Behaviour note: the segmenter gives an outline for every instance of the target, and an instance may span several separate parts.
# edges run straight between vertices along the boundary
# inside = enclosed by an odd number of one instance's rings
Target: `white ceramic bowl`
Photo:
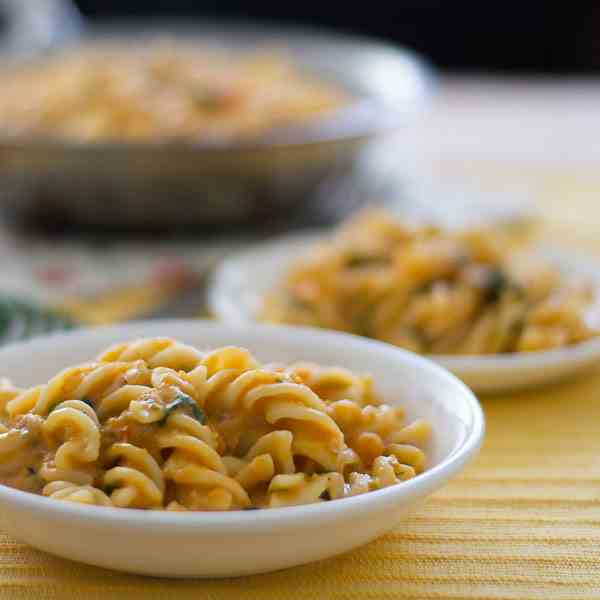
[[[42,550],[71,559],[128,572],[167,577],[233,576],[264,572],[323,559],[365,543],[392,528],[406,511],[455,475],[476,452],[483,438],[484,420],[480,406],[471,392],[458,379],[427,360],[394,347],[353,336],[308,329],[267,326],[237,326],[196,320],[143,322],[56,335],[11,346],[0,351],[1,370],[22,386],[45,381],[63,367],[90,359],[110,343],[145,336],[171,336],[206,349],[233,343],[250,349],[260,360],[279,361],[311,360],[373,374],[378,392],[386,402],[405,406],[409,417],[425,417],[433,426],[432,442],[427,450],[430,461],[428,470],[411,481],[360,496],[320,504],[255,511],[177,513],[87,506],[53,500],[0,485],[0,523],[7,532]]]
[[[258,320],[264,295],[271,290],[284,275],[291,263],[300,256],[304,255],[323,234],[312,233],[290,235],[265,243],[232,255],[221,263],[212,279],[208,300],[210,309],[215,316],[230,323],[250,323]],[[579,344],[555,350],[516,354],[476,356],[456,356],[434,355],[428,356],[456,375],[478,393],[497,393],[549,384],[585,371],[600,362],[600,337]],[[583,276],[600,286],[600,266],[585,256],[547,248],[540,248],[536,251],[565,271]]]

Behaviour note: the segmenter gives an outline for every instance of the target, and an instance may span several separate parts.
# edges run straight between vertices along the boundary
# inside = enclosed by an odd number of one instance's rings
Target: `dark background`
[[[227,0],[207,1],[195,0],[77,0],[84,15],[96,18],[128,16],[199,16],[268,19],[291,23],[302,23],[332,27],[340,30],[378,36],[415,48],[426,55],[438,66],[454,70],[557,74],[572,73],[593,73],[600,71],[600,1],[506,0],[406,0],[359,2],[323,0],[303,0],[299,2],[255,2]]]

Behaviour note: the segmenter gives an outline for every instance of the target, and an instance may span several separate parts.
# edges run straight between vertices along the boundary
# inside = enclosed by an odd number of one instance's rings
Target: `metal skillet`
[[[82,34],[61,45],[61,51],[77,51],[78,45],[90,41],[112,41],[121,44],[164,36],[240,52],[265,45],[282,47],[298,67],[339,86],[351,94],[352,102],[329,117],[300,126],[277,129],[250,141],[223,144],[185,141],[149,143],[118,140],[85,142],[54,138],[22,139],[0,134],[0,207],[19,221],[149,231],[186,227],[261,223],[272,218],[293,215],[318,202],[327,202],[333,189],[355,172],[366,152],[387,135],[407,125],[424,104],[430,90],[431,78],[428,68],[412,52],[371,40],[276,25],[220,22],[174,23],[132,21],[82,27]],[[12,60],[6,68],[19,68],[20,62]],[[30,56],[25,60],[39,60],[40,56]]]

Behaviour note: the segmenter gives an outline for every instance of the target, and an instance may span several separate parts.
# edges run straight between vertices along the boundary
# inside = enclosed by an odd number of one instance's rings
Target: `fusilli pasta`
[[[597,292],[590,283],[569,281],[547,264],[515,254],[497,232],[486,230],[446,231],[435,227],[404,224],[384,213],[369,211],[354,217],[304,259],[291,268],[281,284],[265,297],[261,320],[314,326],[345,331],[378,339],[421,353],[434,354],[480,354],[536,351],[573,344],[596,336],[600,332]]]
[[[261,364],[246,350],[232,346],[204,352],[171,339],[157,338],[120,343],[103,352],[96,361],[65,369],[47,383],[22,391],[3,379],[0,383],[0,482],[55,499],[94,505],[146,509],[217,511],[275,507],[327,501],[371,491],[415,477],[426,468],[425,449],[430,430],[423,420],[408,422],[402,409],[379,403],[374,394],[372,379],[338,367],[322,367],[308,362],[288,365]]]
[[[266,134],[279,127],[315,121],[349,102],[348,95],[337,86],[306,73],[280,52],[226,52],[200,45],[169,40],[147,40],[143,43],[136,43],[129,39],[126,44],[87,44],[72,52],[67,51],[12,69],[3,69],[0,100],[0,128],[15,135],[34,136],[55,136],[82,141],[125,140],[157,141],[177,139],[217,141],[245,140]]]

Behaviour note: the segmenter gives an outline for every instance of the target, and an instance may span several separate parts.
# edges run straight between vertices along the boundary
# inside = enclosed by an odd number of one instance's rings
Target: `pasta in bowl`
[[[429,438],[430,426],[424,419],[406,423],[402,409],[378,402],[373,392],[371,379],[342,368],[325,368],[309,362],[288,366],[260,364],[247,349],[231,346],[204,352],[172,339],[163,337],[142,339],[118,344],[101,353],[95,361],[64,369],[45,384],[21,391],[6,381],[3,388],[4,422],[0,436],[0,483],[60,500],[103,506],[179,511],[252,509],[278,507],[328,501],[357,495],[410,480],[426,468],[426,456],[421,448]]]
[[[483,418],[477,400],[458,380],[430,362],[393,347],[347,335],[294,328],[263,326],[238,327],[195,320],[130,324],[57,335],[0,350],[2,368],[14,378],[14,385],[4,380],[0,395],[7,430],[3,432],[0,495],[2,525],[7,531],[41,549],[76,560],[132,572],[166,576],[227,576],[261,572],[316,560],[347,550],[385,532],[413,505],[459,471],[478,448],[483,434]],[[81,366],[81,359],[97,356]]]
[[[368,336],[424,354],[474,355],[538,351],[571,345],[597,336],[600,332],[600,322],[594,315],[598,301],[595,288],[588,282],[573,282],[562,276],[554,266],[519,256],[514,260],[507,241],[491,229],[446,230],[435,226],[406,224],[384,213],[366,212],[352,219],[306,257],[290,269],[280,286],[267,296],[261,317],[267,321],[325,327]]]

